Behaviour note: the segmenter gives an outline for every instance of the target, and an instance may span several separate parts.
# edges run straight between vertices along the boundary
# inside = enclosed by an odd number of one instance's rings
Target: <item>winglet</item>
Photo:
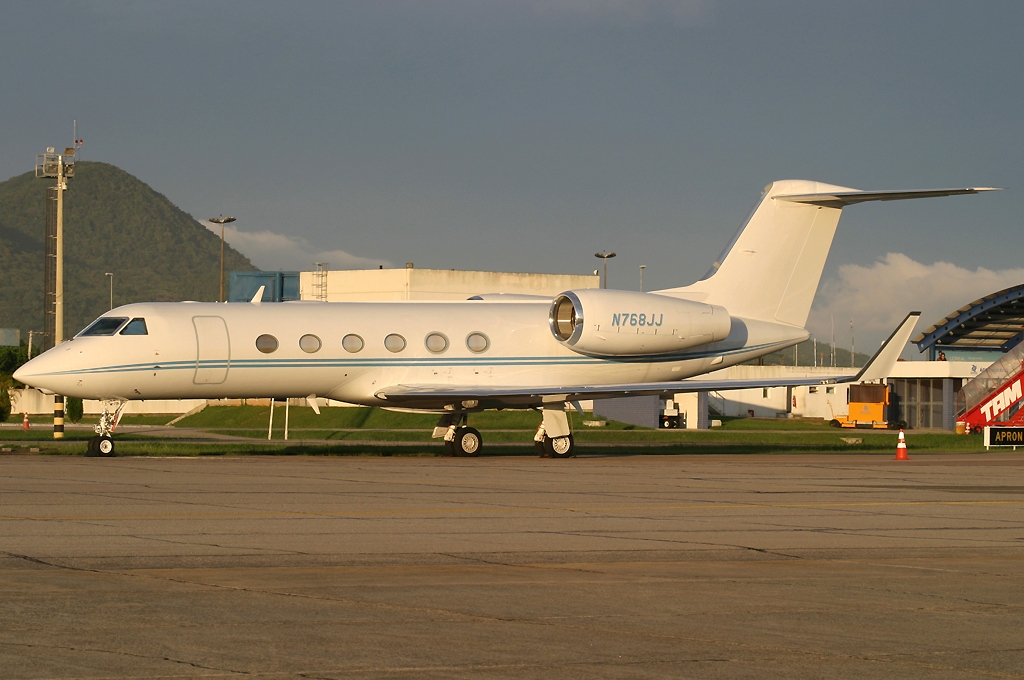
[[[263,295],[265,290],[265,284],[258,289],[258,290],[250,301],[253,305],[260,305],[262,300]]]
[[[910,312],[906,317],[857,375],[841,382],[862,382],[879,380],[889,377],[899,357],[907,343],[919,319],[921,312]]]

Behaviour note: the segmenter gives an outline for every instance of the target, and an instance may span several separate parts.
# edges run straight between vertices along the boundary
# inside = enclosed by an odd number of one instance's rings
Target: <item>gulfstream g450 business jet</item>
[[[105,400],[105,410],[92,445],[109,454],[114,450],[110,435],[126,400],[182,398],[306,397],[315,408],[317,396],[358,404],[439,413],[440,420],[433,433],[456,455],[477,455],[483,443],[479,432],[465,424],[468,413],[488,408],[531,407],[544,412],[535,440],[550,456],[571,456],[574,444],[564,409],[579,400],[753,386],[810,384],[821,379],[728,382],[690,379],[705,373],[739,363],[800,343],[810,336],[804,328],[843,207],[854,203],[978,193],[987,188],[866,192],[809,181],[788,180],[769,184],[752,214],[705,277],[689,286],[645,293],[597,289],[569,290],[553,298],[489,295],[458,302],[276,303],[209,303],[134,303],[109,311],[72,339],[30,361],[15,373],[15,379],[55,394]],[[911,315],[858,376],[834,376],[834,380],[883,378],[908,339],[917,316]]]

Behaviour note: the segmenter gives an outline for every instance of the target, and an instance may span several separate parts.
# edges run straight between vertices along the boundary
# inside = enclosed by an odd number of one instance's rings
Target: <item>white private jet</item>
[[[105,313],[74,338],[34,358],[15,373],[16,380],[54,394],[104,400],[104,411],[89,450],[113,455],[111,435],[127,400],[186,398],[306,397],[315,410],[317,396],[371,406],[439,413],[440,419],[433,432],[453,455],[476,456],[483,446],[479,431],[467,426],[467,413],[490,408],[536,408],[544,414],[534,441],[543,454],[568,458],[575,448],[565,409],[579,400],[761,386],[781,386],[885,378],[908,339],[918,316],[911,314],[861,373],[826,378],[762,381],[691,380],[696,376],[765,355],[807,340],[805,325],[843,207],[855,203],[979,193],[993,188],[867,192],[810,181],[786,180],[767,185],[756,208],[705,277],[689,286],[644,293],[601,289],[570,290],[552,298],[493,294],[462,301],[366,302],[351,303],[297,302],[260,304],[261,290],[251,303],[141,303],[122,306]]]

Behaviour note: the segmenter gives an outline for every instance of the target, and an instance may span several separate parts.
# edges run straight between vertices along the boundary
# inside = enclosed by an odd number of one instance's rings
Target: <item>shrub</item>
[[[83,418],[83,401],[81,398],[67,397],[65,401],[66,417],[72,423],[77,423]]]

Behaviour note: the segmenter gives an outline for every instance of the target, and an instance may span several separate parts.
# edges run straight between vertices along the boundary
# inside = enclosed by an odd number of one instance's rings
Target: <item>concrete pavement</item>
[[[523,457],[447,458],[254,457],[162,458],[0,457],[0,678],[266,677],[373,678],[899,677],[908,678],[1020,677],[1024,664],[1024,454],[913,455],[899,464],[884,456],[608,456],[556,461]]]

